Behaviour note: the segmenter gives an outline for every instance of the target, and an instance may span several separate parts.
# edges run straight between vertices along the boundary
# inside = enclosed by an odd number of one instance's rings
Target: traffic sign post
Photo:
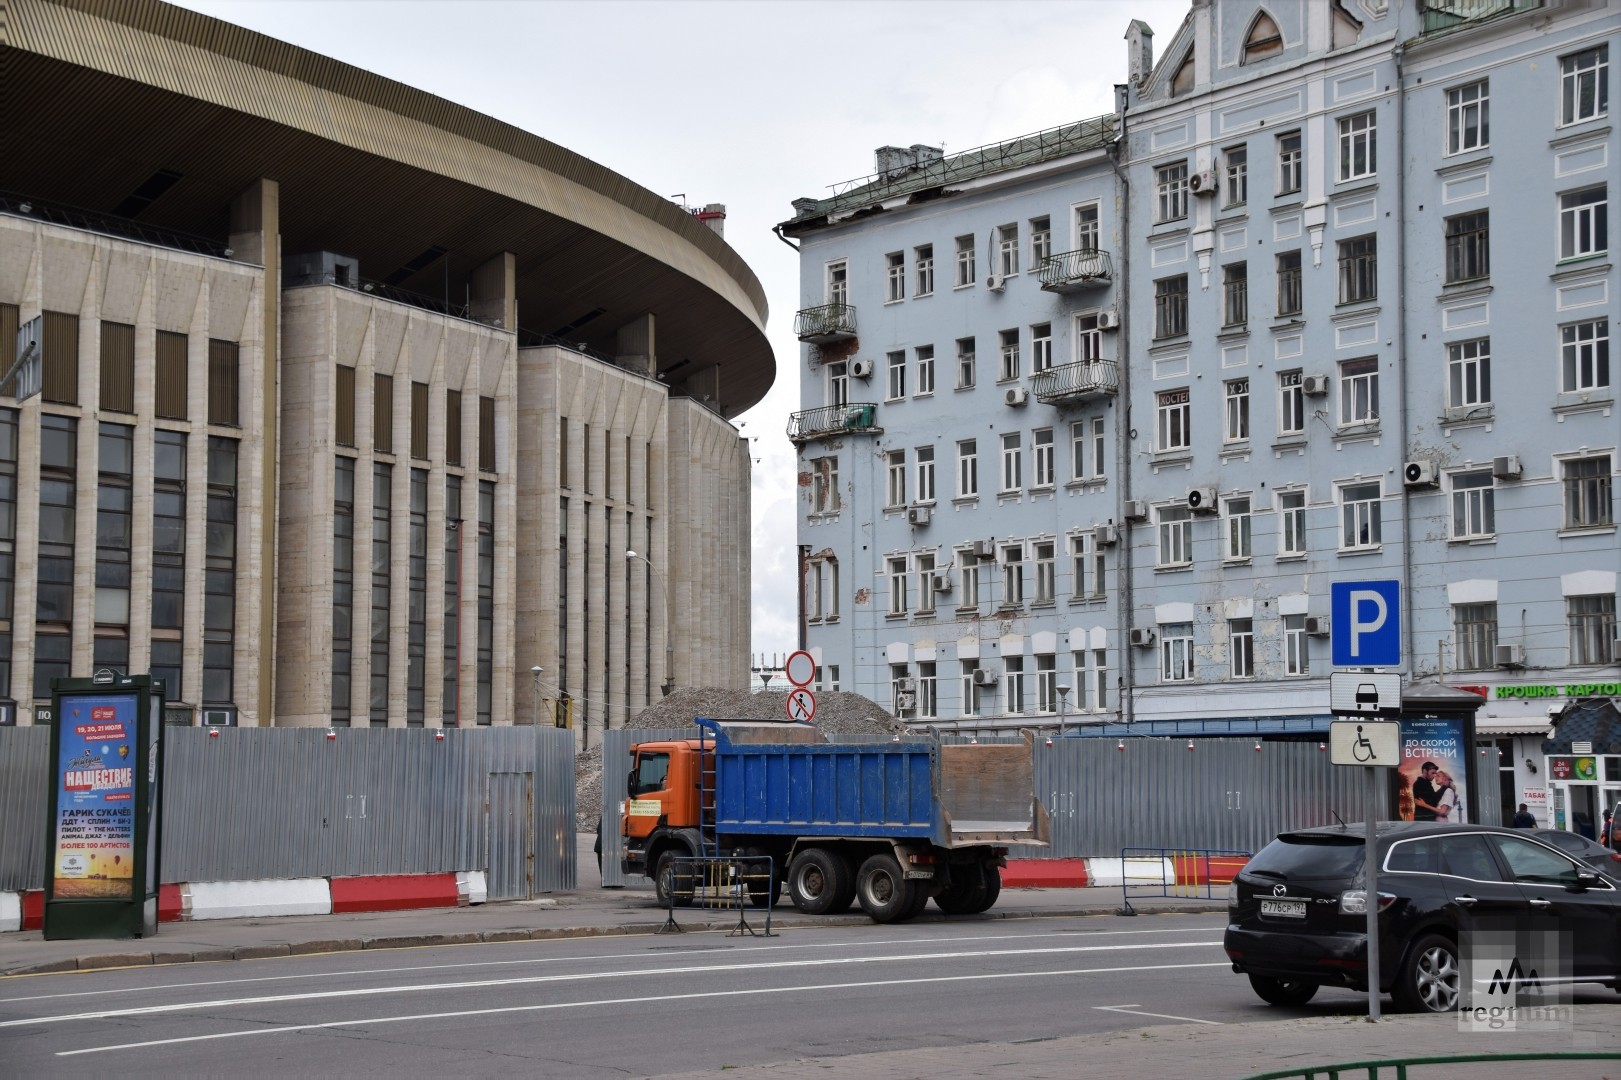
[[[783,666],[784,675],[795,687],[804,688],[811,684],[816,679],[817,663],[810,653],[801,650],[793,653],[788,657]]]
[[[1332,662],[1335,667],[1399,667],[1401,663],[1400,583],[1394,579],[1373,581],[1331,583],[1330,631]]]

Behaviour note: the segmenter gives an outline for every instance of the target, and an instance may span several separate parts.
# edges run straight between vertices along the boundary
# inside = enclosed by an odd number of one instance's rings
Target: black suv
[[[1573,943],[1570,975],[1574,981],[1604,982],[1621,989],[1621,889],[1591,868],[1519,830],[1429,823],[1382,823],[1377,825],[1381,987],[1404,1009],[1440,1012],[1456,1009],[1460,995],[1459,945],[1461,936],[1481,928],[1525,930],[1553,925]],[[1224,946],[1236,972],[1247,974],[1256,993],[1271,1004],[1304,1005],[1322,984],[1367,990],[1364,828],[1356,824],[1285,832],[1250,860],[1231,885]]]

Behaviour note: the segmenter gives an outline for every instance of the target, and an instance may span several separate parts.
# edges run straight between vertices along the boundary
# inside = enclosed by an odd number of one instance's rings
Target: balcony
[[[1038,401],[1048,404],[1064,403],[1082,400],[1089,397],[1116,393],[1118,389],[1118,370],[1115,362],[1098,360],[1071,363],[1036,373],[1031,378],[1031,389]]]
[[[1421,33],[1428,34],[1450,29],[1471,22],[1508,14],[1513,12],[1537,9],[1543,6],[1543,0],[1420,0],[1419,7],[1423,19]]]
[[[799,341],[817,344],[825,344],[854,338],[856,334],[856,308],[848,303],[831,303],[817,307],[802,309],[796,313],[795,332]]]
[[[876,424],[876,405],[872,403],[846,403],[797,412],[791,415],[787,435],[796,446],[811,440],[853,433],[873,433],[880,430]]]
[[[1048,256],[1040,265],[1038,272],[1042,290],[1065,293],[1106,287],[1112,283],[1112,259],[1108,252],[1096,249],[1082,249]]]

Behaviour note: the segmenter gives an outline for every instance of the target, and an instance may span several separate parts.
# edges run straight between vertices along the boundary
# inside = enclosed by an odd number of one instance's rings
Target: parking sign
[[[1332,662],[1335,666],[1356,667],[1397,667],[1401,664],[1400,589],[1398,580],[1331,583],[1331,623],[1330,627]]]

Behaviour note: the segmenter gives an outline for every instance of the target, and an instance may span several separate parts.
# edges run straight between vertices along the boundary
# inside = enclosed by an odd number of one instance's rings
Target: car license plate
[[[1260,913],[1264,916],[1291,918],[1304,918],[1306,913],[1306,905],[1304,900],[1282,899],[1261,899],[1260,904]]]

